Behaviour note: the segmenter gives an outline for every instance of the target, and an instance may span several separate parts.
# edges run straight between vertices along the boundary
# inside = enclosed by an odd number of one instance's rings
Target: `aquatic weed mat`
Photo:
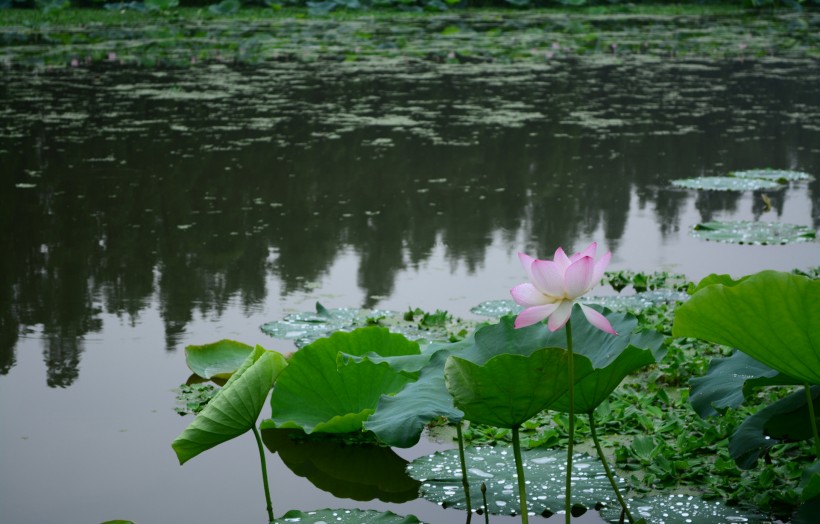
[[[641,55],[669,58],[681,56],[744,59],[767,56],[820,58],[820,13],[814,11],[758,13],[656,15],[611,13],[604,15],[553,13],[541,11],[515,12],[475,10],[417,16],[394,16],[288,17],[249,16],[240,18],[215,18],[194,10],[182,10],[183,15],[163,18],[124,13],[121,23],[116,17],[102,16],[100,23],[82,23],[69,17],[53,19],[34,13],[29,21],[16,15],[15,22],[0,25],[0,64],[29,67],[73,65],[80,66],[96,62],[184,66],[209,61],[259,63],[274,61],[399,61],[424,61],[444,63],[542,62],[591,54],[618,56]]]

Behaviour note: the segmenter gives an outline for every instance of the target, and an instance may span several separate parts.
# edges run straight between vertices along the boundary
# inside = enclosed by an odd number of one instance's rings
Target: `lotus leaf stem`
[[[471,524],[472,512],[470,488],[468,479],[464,449],[464,440],[461,426],[461,422],[456,424],[459,452],[459,456],[462,473],[462,482],[465,495],[465,498],[467,514],[466,524]]]
[[[619,489],[616,481],[612,473],[597,436],[596,426],[594,420],[594,413],[590,412],[588,415],[590,427],[590,432],[598,455],[603,465],[608,478],[619,502],[630,523],[634,523],[634,520]]]
[[[480,487],[482,495],[484,512],[485,520],[485,524],[489,524],[489,514],[486,493],[487,490],[486,485],[483,481]]]
[[[269,524],[273,524],[274,518],[270,493],[268,479],[264,449],[260,435],[255,425],[253,425],[252,428],[258,447],[260,459],[262,474],[265,496],[266,498],[268,518]]]
[[[522,524],[528,524],[528,513],[526,497],[526,489],[524,473],[520,447],[519,430],[519,425],[512,426],[512,434],[513,448],[516,466],[518,480],[519,498]]]
[[[565,499],[565,507],[566,515],[565,520],[566,524],[570,524],[571,518],[571,489],[572,465],[574,441],[575,421],[574,398],[574,370],[572,338],[571,322],[569,319],[566,324],[566,334],[568,350],[568,364],[569,386],[568,392],[569,402],[569,411],[568,416],[569,420],[566,482]]]
[[[809,411],[809,416],[815,444],[815,450],[817,458],[820,459],[820,436],[818,436],[818,431],[815,412],[813,402],[813,397],[810,385],[805,383],[804,389],[806,393],[807,403]]]

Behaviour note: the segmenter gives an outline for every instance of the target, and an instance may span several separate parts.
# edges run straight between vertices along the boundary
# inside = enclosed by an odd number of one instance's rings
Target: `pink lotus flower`
[[[560,246],[556,251],[552,261],[535,259],[523,253],[519,253],[519,258],[531,282],[518,285],[511,289],[511,295],[516,303],[527,308],[516,317],[515,327],[520,328],[534,324],[548,318],[548,329],[555,332],[567,323],[576,300],[586,293],[600,281],[611,258],[611,251],[594,261],[597,245],[593,242],[583,251],[568,257]],[[611,334],[617,334],[607,319],[602,314],[587,306],[579,304],[587,320],[595,327]]]

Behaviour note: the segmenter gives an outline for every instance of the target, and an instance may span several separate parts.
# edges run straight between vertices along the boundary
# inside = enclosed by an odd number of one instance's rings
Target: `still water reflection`
[[[766,166],[820,174],[820,69],[815,61],[642,62],[639,55],[619,64],[609,56],[533,66],[412,65],[397,71],[351,65],[324,67],[282,64],[263,68],[207,66],[179,72],[107,68],[35,72],[6,71],[0,87],[0,160],[4,179],[0,199],[0,374],[14,377],[19,347],[42,347],[47,386],[67,388],[78,382],[89,343],[101,352],[119,343],[139,353],[138,373],[168,365],[162,351],[221,338],[264,338],[247,331],[292,309],[310,309],[317,296],[334,306],[447,308],[462,316],[481,299],[506,298],[505,291],[523,277],[514,256],[519,249],[547,257],[559,244],[569,248],[596,239],[614,252],[613,268],[676,270],[698,279],[712,270],[740,274],[766,268],[788,269],[820,264],[818,244],[777,247],[725,246],[694,241],[687,232],[696,222],[717,219],[759,219],[820,226],[820,181],[767,192],[774,208],[767,212],[759,193],[700,193],[669,189],[670,180]],[[141,333],[157,329],[163,335],[148,348]],[[171,409],[172,396],[163,390],[157,409]],[[179,378],[168,379],[169,387],[184,381],[184,366],[176,356]],[[161,436],[169,443],[178,431],[174,425]]]

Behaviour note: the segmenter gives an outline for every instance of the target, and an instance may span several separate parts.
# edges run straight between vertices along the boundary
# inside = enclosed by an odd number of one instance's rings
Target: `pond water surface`
[[[820,176],[820,64],[815,60],[699,60],[598,54],[580,60],[498,65],[411,63],[403,67],[347,63],[329,64],[277,63],[257,67],[206,63],[181,71],[109,66],[28,71],[5,69],[0,87],[0,252],[0,523],[92,523],[121,517],[139,522],[260,522],[265,515],[256,452],[248,434],[179,466],[169,444],[192,419],[175,414],[175,389],[188,378],[183,348],[228,337],[286,352],[294,347],[261,334],[259,325],[314,306],[443,309],[471,319],[470,308],[485,300],[508,298],[508,288],[524,280],[516,252],[549,257],[558,245],[575,251],[593,241],[614,252],[610,269],[679,271],[696,280],[712,272],[742,275],[768,268],[786,270],[820,265],[820,243],[762,246],[721,244],[692,239],[690,228],[708,220],[765,220],[819,227],[820,181],[794,184],[766,193],[773,206],[768,211],[760,192],[699,192],[670,188],[671,180],[755,168],[792,169]],[[420,500],[405,504],[337,498],[297,476],[269,453],[274,510],[350,507],[388,509],[436,523],[463,522],[463,515]],[[397,452],[406,459],[454,445],[447,440]]]

